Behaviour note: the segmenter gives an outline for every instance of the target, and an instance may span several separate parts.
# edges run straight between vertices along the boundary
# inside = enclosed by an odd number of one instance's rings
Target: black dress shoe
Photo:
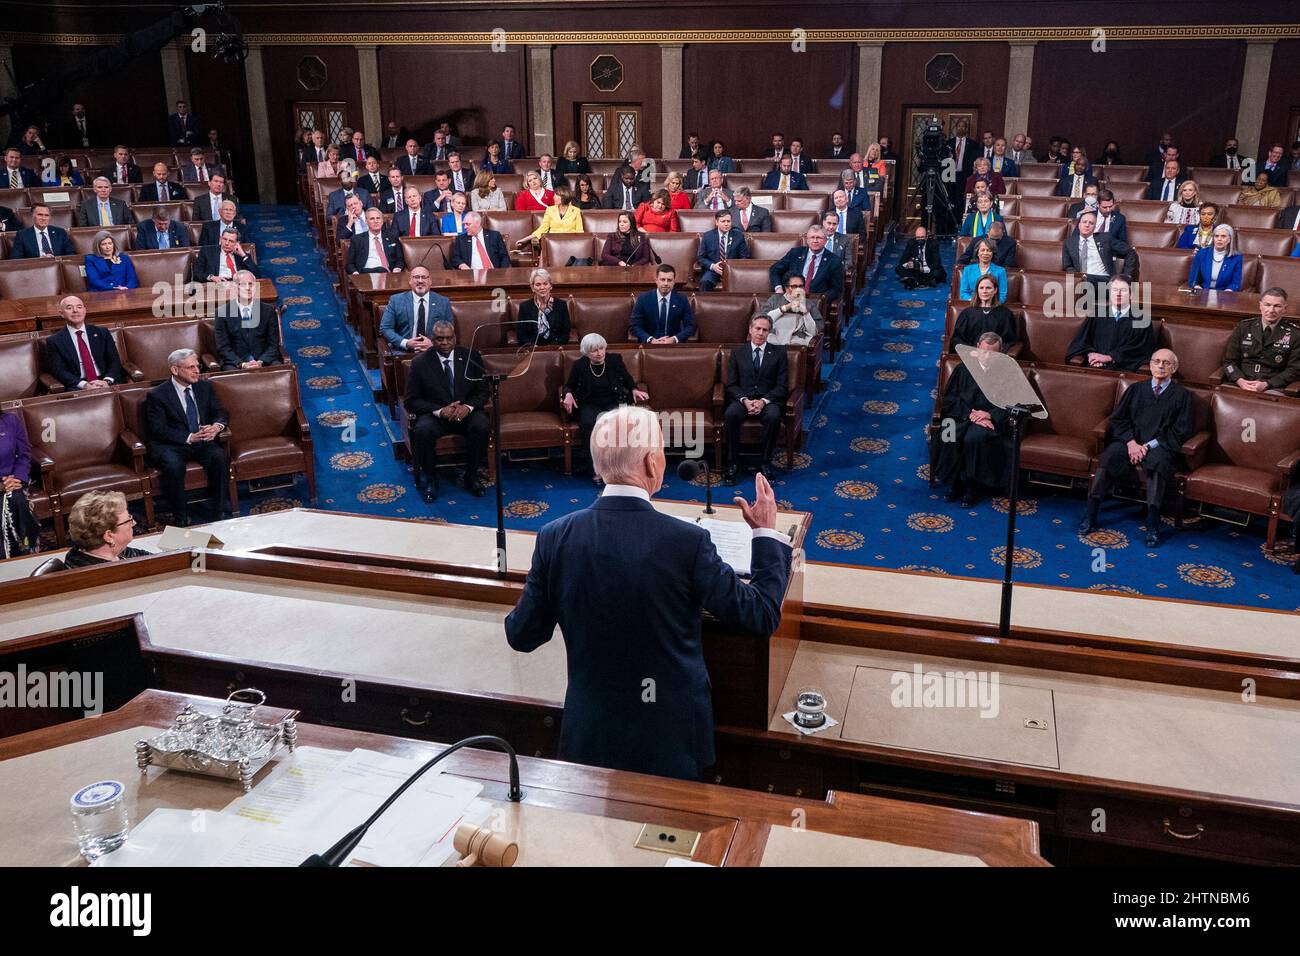
[[[485,493],[485,485],[476,478],[472,478],[465,481],[464,487],[468,492],[477,497],[483,497]]]
[[[1160,537],[1158,531],[1154,530],[1151,530],[1147,532],[1145,540],[1146,547],[1151,548],[1155,548],[1159,546],[1160,542]]]
[[[1093,520],[1087,517],[1085,517],[1079,524],[1076,530],[1078,534],[1083,535],[1090,534],[1096,530],[1096,526]]]
[[[954,486],[947,492],[943,496],[944,500],[948,502],[954,502],[964,497],[964,490],[958,486]]]
[[[439,492],[438,482],[435,480],[428,483],[423,492],[423,500],[427,503],[433,503],[437,499]]]
[[[723,469],[721,477],[721,483],[725,485],[732,485],[736,484],[737,478],[737,471],[735,465],[729,465]]]

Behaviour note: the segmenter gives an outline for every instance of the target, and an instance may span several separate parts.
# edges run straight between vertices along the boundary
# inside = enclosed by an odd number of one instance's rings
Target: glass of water
[[[84,787],[71,796],[70,806],[81,855],[90,862],[117,849],[125,842],[129,825],[122,782],[107,779]]]

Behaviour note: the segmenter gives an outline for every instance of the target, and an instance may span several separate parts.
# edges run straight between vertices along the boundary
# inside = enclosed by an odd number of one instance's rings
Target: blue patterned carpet
[[[861,296],[845,350],[827,373],[830,383],[809,413],[808,449],[796,457],[794,473],[775,482],[781,505],[814,513],[809,559],[1000,580],[1006,531],[1006,500],[983,501],[967,512],[928,487],[924,428],[930,416],[947,289],[905,291],[893,276],[897,246],[882,254],[875,279]],[[286,307],[284,331],[286,349],[299,366],[303,400],[316,439],[318,508],[489,525],[495,521],[493,494],[477,499],[444,483],[443,496],[426,506],[414,488],[409,470],[392,456],[392,441],[399,435],[383,407],[370,400],[376,374],[363,370],[305,212],[292,206],[249,207],[245,210],[264,274],[274,277]],[[1084,504],[1081,496],[1030,484],[1022,492],[1015,561],[1020,582],[1297,610],[1295,579],[1287,565],[1263,552],[1263,523],[1257,518],[1247,530],[1207,520],[1191,521],[1154,551],[1145,550],[1140,506],[1111,501],[1102,511],[1103,530],[1082,540],[1074,531]],[[588,480],[563,477],[558,458],[508,464],[504,474],[508,528],[534,530],[553,517],[588,505],[597,492]],[[307,503],[305,481],[291,489],[251,495],[252,511],[265,511]],[[662,498],[700,500],[703,489],[678,480],[671,465]],[[355,418],[355,442],[344,443],[344,426]],[[1099,567],[1097,548],[1105,548],[1105,570]]]

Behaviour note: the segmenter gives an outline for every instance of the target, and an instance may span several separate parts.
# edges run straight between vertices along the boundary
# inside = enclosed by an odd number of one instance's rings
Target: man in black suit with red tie
[[[478,352],[456,345],[455,324],[445,320],[435,322],[432,332],[433,347],[418,354],[411,363],[404,398],[404,408],[415,420],[410,429],[413,457],[427,480],[423,498],[431,504],[439,494],[437,441],[445,433],[465,436],[467,448],[467,464],[463,482],[467,491],[481,498],[485,489],[477,474],[484,458],[489,438],[489,423],[484,409],[489,397],[482,358]]]
[[[383,213],[378,207],[372,207],[366,211],[367,231],[352,236],[348,253],[347,270],[349,274],[392,272],[401,272],[405,265],[402,247],[393,228],[385,223]]]
[[[207,492],[214,520],[228,515],[228,458],[218,440],[229,421],[229,415],[210,382],[201,380],[198,356],[190,349],[180,349],[168,356],[171,378],[150,390],[145,401],[146,439],[149,459],[160,472],[163,497],[170,507],[174,524],[185,527],[191,523],[184,484],[187,463],[194,460],[202,465],[208,476]]]
[[[715,759],[712,700],[701,635],[701,612],[706,610],[724,626],[764,640],[779,626],[792,556],[791,542],[776,529],[777,509],[770,483],[761,475],[755,479],[756,498],[752,505],[737,497],[743,519],[753,530],[748,583],[720,559],[707,529],[656,510],[649,498],[661,486],[665,463],[662,432],[656,413],[643,407],[621,406],[598,418],[591,441],[593,462],[606,487],[592,506],[554,520],[540,529],[524,591],[504,625],[510,647],[527,654],[562,633],[569,666],[558,757],[572,762],[674,778],[699,780]]]
[[[372,146],[365,142],[364,133],[360,130],[355,130],[352,135],[350,144],[340,149],[340,158],[354,160],[358,171],[365,169],[365,160],[371,156],[379,157],[378,151]]]
[[[44,370],[48,372],[68,390],[107,388],[128,381],[111,333],[102,326],[86,323],[86,308],[79,296],[69,295],[60,300],[59,311],[66,325],[45,340],[43,351]]]
[[[105,176],[115,185],[136,184],[141,183],[143,179],[142,174],[138,166],[130,161],[129,150],[124,146],[120,145],[114,148],[113,162],[107,165],[100,171],[100,175]]]
[[[807,228],[805,236],[805,246],[796,246],[769,268],[769,278],[773,292],[780,293],[784,291],[784,278],[794,273],[812,276],[812,280],[805,283],[808,295],[825,295],[828,305],[836,301],[843,294],[844,280],[843,261],[838,257],[825,251],[826,236],[819,223]]]
[[[766,477],[772,477],[770,459],[783,412],[788,389],[788,358],[786,348],[767,343],[773,321],[765,314],[759,314],[750,319],[748,343],[732,350],[728,358],[725,419],[724,426],[725,464],[722,478],[724,484],[733,484],[736,479],[739,436],[742,424],[747,420],[757,420],[763,428],[762,453],[760,469]]]

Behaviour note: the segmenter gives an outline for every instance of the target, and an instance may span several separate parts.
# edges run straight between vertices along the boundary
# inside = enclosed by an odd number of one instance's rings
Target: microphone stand
[[[303,861],[299,867],[319,868],[324,867],[339,867],[358,845],[369,829],[389,807],[425,773],[445,758],[463,747],[490,744],[507,753],[510,759],[508,800],[512,802],[521,802],[524,796],[520,783],[517,756],[513,747],[500,736],[482,735],[463,739],[451,745],[429,760],[413,774],[377,808],[365,822],[346,834],[323,854],[314,854]]]
[[[510,377],[511,373],[497,373],[489,372],[485,370],[484,374],[489,384],[490,399],[493,409],[492,421],[493,437],[493,463],[495,476],[497,578],[505,578],[507,573],[506,546],[506,535],[504,521],[503,478],[503,456],[500,429],[500,383],[502,379]]]
[[[1014,404],[1005,408],[1009,415],[1012,442],[1008,516],[1007,542],[1004,557],[1004,576],[1002,585],[999,627],[999,636],[1009,637],[1013,585],[1012,576],[1016,522],[1018,509],[1020,454],[1020,434],[1023,417],[1033,412],[1036,407]]]
[[[682,461],[678,467],[678,476],[687,481],[693,481],[702,471],[705,477],[706,499],[706,507],[703,513],[709,515],[716,514],[712,501],[712,488],[708,463],[704,460],[695,461],[687,459]]]

